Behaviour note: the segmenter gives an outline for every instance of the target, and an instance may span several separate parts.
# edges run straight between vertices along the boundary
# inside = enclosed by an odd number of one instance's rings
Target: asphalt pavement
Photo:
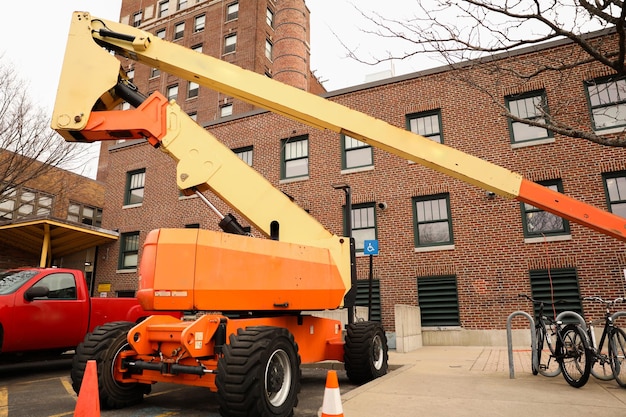
[[[408,353],[390,352],[389,364],[396,369],[383,377],[341,395],[344,417],[471,417],[525,417],[535,415],[587,416],[626,416],[626,389],[619,387],[615,381],[600,381],[591,377],[586,385],[577,389],[568,385],[561,375],[555,377],[533,376],[531,370],[531,352],[529,348],[513,349],[513,379],[509,365],[509,353],[506,347],[469,347],[427,346]]]

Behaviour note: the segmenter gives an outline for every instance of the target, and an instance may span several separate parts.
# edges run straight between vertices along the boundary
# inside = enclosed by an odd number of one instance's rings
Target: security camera
[[[388,206],[386,202],[382,202],[378,203],[378,208],[381,210],[385,210],[389,207]]]

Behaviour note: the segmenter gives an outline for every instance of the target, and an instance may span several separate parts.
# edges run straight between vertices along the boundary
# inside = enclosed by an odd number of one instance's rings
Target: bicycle
[[[520,297],[524,297],[539,307],[535,320],[536,346],[532,346],[537,357],[532,364],[533,375],[540,373],[545,376],[555,376],[561,373],[568,384],[576,388],[580,388],[586,384],[591,373],[592,356],[587,335],[584,329],[575,324],[565,324],[544,314],[544,306],[557,304],[564,301],[548,302],[535,299],[525,294],[519,294]],[[553,344],[552,336],[556,336],[556,344]],[[544,351],[544,342],[550,350]]]
[[[611,308],[616,304],[625,301],[624,297],[620,297],[613,300],[605,300],[600,297],[583,297],[582,301],[596,301],[605,304],[605,313],[603,319],[591,320],[588,322],[587,331],[591,342],[592,356],[592,364],[591,373],[595,378],[606,381],[614,379],[622,387],[626,387],[626,332],[619,327],[615,326],[611,312]],[[599,344],[597,344],[593,326],[603,323],[604,321],[604,326]]]

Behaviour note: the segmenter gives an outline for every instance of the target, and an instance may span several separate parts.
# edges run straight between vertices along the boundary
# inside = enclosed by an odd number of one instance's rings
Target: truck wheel
[[[293,417],[293,408],[297,406],[301,374],[298,347],[292,334],[285,328],[262,326],[255,326],[237,330],[237,334],[231,334],[229,339],[230,343],[224,346],[223,355],[218,362],[218,372],[216,378],[217,392],[221,415],[225,417]]]
[[[376,322],[365,321],[348,324],[344,347],[344,364],[348,378],[353,384],[363,384],[386,374],[388,367],[388,349],[386,336],[381,325]]]
[[[114,366],[119,353],[130,348],[127,341],[127,335],[129,331],[135,324],[131,322],[113,322],[96,327],[93,332],[86,335],[84,340],[77,348],[73,360],[71,374],[72,386],[75,392],[79,393],[88,360],[95,360],[97,365],[99,400],[102,408],[109,409],[126,407],[141,402],[144,395],[150,392],[151,386],[146,384],[132,383],[119,383],[114,378]]]

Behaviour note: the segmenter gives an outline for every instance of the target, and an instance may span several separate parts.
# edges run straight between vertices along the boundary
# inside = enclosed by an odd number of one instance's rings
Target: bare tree
[[[403,44],[404,52],[384,52],[382,57],[364,57],[361,52],[344,43],[350,57],[359,61],[374,65],[384,61],[409,59],[418,55],[434,57],[456,70],[457,79],[470,84],[478,90],[490,96],[501,109],[503,114],[514,122],[521,123],[571,137],[584,139],[610,146],[626,146],[626,131],[614,132],[610,135],[601,135],[579,123],[563,117],[566,112],[551,106],[549,113],[545,102],[538,103],[534,118],[521,117],[507,107],[497,89],[503,82],[525,84],[546,75],[568,82],[567,74],[570,70],[584,66],[602,66],[609,74],[619,77],[626,76],[626,3],[622,0],[541,0],[423,0],[413,2],[412,10],[404,9],[402,18],[391,18],[380,13],[363,11],[356,2],[355,7],[373,29],[362,29],[365,33],[386,39],[395,44]],[[565,57],[545,58],[526,61],[523,66],[511,58],[520,48],[538,46],[551,40],[568,40],[574,47],[575,52]],[[626,81],[592,87],[589,95],[597,94],[598,100],[617,94],[617,102],[626,101]],[[620,105],[597,116],[610,125],[623,125],[626,118]],[[476,75],[486,76],[490,83],[486,83]],[[562,110],[569,103],[559,103]]]
[[[49,115],[30,101],[23,84],[13,67],[2,60],[0,55],[0,207],[17,211],[20,205],[10,201],[15,196],[16,190],[29,185],[58,168],[75,171],[80,170],[86,160],[86,149],[66,142],[49,127]],[[42,191],[52,195],[67,191],[68,184],[59,182],[47,181],[47,189]]]

